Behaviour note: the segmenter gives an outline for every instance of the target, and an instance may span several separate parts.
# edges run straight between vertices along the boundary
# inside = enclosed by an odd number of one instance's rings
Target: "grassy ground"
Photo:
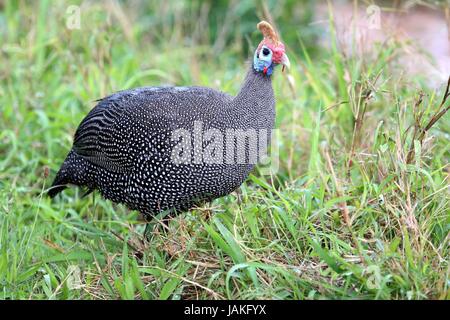
[[[213,298],[220,299],[337,299],[449,299],[449,197],[450,119],[448,113],[430,126],[450,103],[444,99],[445,83],[435,91],[427,88],[427,79],[403,77],[398,61],[405,57],[405,43],[390,41],[376,46],[363,57],[342,55],[333,39],[328,49],[315,47],[318,26],[307,26],[309,1],[302,4],[304,10],[295,10],[295,1],[287,1],[281,10],[272,0],[267,7],[253,7],[253,2],[210,2],[189,4],[173,1],[130,8],[87,2],[81,7],[81,30],[66,28],[67,8],[73,1],[37,2],[0,1],[0,297],[28,299],[181,299]],[[287,45],[293,67],[288,77],[277,74],[274,78],[274,88],[277,96],[278,170],[269,176],[256,171],[241,188],[240,202],[235,193],[172,220],[167,231],[156,227],[150,244],[142,241],[143,223],[137,213],[103,200],[97,195],[81,198],[81,191],[70,189],[53,201],[43,195],[71,146],[74,131],[83,117],[94,105],[94,100],[114,91],[144,85],[204,85],[235,94],[246,71],[245,61],[260,37],[253,27],[265,10],[275,19]],[[217,28],[217,22],[227,24],[224,32]]]

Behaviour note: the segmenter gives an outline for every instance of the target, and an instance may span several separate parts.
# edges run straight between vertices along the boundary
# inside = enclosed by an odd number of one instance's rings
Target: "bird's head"
[[[256,26],[261,32],[263,34],[264,38],[260,43],[257,48],[254,55],[253,63],[253,67],[257,72],[261,72],[265,75],[270,76],[273,72],[273,68],[280,63],[283,67],[283,72],[285,67],[289,68],[290,64],[289,60],[285,52],[285,48],[284,44],[280,42],[278,36],[273,28],[267,21],[262,21]]]

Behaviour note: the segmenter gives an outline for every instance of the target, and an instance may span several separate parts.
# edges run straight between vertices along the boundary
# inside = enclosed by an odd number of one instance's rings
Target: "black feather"
[[[175,129],[184,129],[192,132],[196,123],[201,123],[203,130],[214,129],[225,135],[228,129],[250,130],[267,130],[269,135],[274,124],[275,112],[275,102],[270,78],[255,71],[251,68],[238,95],[234,97],[209,88],[197,87],[146,87],[118,92],[100,100],[79,125],[75,135],[73,147],[60,169],[48,194],[54,196],[65,188],[68,183],[89,188],[87,195],[95,189],[99,190],[104,197],[115,202],[126,204],[129,208],[139,210],[149,217],[166,210],[183,211],[207,201],[229,194],[241,185],[254,167],[255,163],[174,163],[172,153],[177,144],[172,135]],[[247,148],[247,153],[260,151]]]

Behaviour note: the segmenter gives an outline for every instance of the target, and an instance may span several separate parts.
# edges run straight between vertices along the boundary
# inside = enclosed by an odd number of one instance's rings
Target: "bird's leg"
[[[207,207],[199,209],[199,211],[204,221],[209,221],[212,215],[212,210],[210,209],[211,203],[209,202]]]
[[[238,206],[241,206],[242,202],[242,191],[240,187],[235,190],[237,198],[237,202]]]
[[[144,239],[150,242],[154,233],[152,230],[158,231],[158,228],[162,228],[164,235],[169,229],[169,225],[170,217],[166,217],[168,216],[168,212],[164,212],[155,217],[148,215],[145,216],[146,222],[147,220],[146,226],[144,232]]]
[[[145,228],[143,235],[144,236],[144,240],[148,241],[146,242],[151,242],[151,230],[150,232],[151,228],[150,227],[151,223],[147,222]]]

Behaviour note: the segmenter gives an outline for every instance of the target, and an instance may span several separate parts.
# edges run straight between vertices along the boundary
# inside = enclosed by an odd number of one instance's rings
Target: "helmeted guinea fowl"
[[[275,112],[275,103],[271,80],[272,71],[276,65],[290,66],[284,47],[269,23],[263,21],[256,26],[265,35],[255,52],[252,65],[238,94],[234,97],[210,88],[198,87],[145,87],[122,91],[101,99],[83,120],[76,131],[73,146],[57,174],[48,194],[53,198],[69,184],[87,187],[89,191],[99,190],[104,197],[118,203],[124,203],[131,209],[140,211],[147,219],[165,210],[171,211],[186,210],[207,201],[227,195],[240,186],[250,173],[267,146],[267,140],[274,126]]]

